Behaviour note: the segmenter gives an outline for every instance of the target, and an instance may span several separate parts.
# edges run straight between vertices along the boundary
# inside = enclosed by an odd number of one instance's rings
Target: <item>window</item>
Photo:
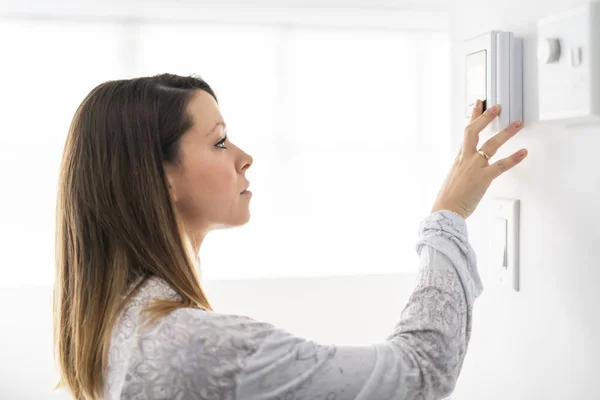
[[[55,212],[58,175],[63,148],[72,117],[78,105],[92,88],[103,81],[120,77],[126,70],[120,52],[121,28],[118,24],[109,23],[22,20],[18,21],[3,21],[0,25],[0,53],[3,59],[0,77],[0,168],[2,179],[2,198],[0,202],[0,246],[2,277],[0,285],[37,284],[48,284],[54,281],[54,258]]]
[[[443,108],[431,109],[448,95],[448,79],[443,79],[449,66],[445,57],[448,53],[445,36],[419,37],[396,33],[345,29],[329,30],[303,28],[286,30],[283,34],[280,95],[282,100],[280,124],[273,133],[276,140],[278,157],[263,160],[279,171],[278,180],[268,185],[277,189],[269,208],[254,210],[253,220],[234,243],[224,233],[213,236],[204,260],[206,277],[299,276],[392,273],[415,270],[418,264],[414,246],[419,222],[429,211],[442,178],[439,174],[448,167],[449,133],[449,115]],[[249,230],[261,231],[257,224],[270,219],[276,236],[270,246],[248,241]],[[246,252],[220,252],[219,249],[240,248],[247,245]],[[261,203],[261,189],[257,187],[253,201],[255,206]]]
[[[391,273],[417,270],[415,247],[418,224],[428,213],[450,163],[450,64],[448,35],[444,31],[365,26],[282,23],[262,23],[76,22],[44,22],[35,20],[1,25],[0,50],[11,63],[3,66],[0,106],[9,118],[0,119],[0,162],[6,193],[2,200],[0,234],[4,274],[12,282],[50,284],[54,275],[54,227],[56,186],[60,159],[69,124],[77,105],[94,86],[108,79],[168,72],[200,75],[215,89],[232,140],[255,158],[247,176],[252,185],[251,221],[244,227],[210,233],[200,251],[204,279],[225,279]]]

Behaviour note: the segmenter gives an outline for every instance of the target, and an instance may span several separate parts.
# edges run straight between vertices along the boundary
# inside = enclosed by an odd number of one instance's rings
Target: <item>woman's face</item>
[[[217,103],[209,93],[198,89],[189,104],[188,111],[193,116],[193,127],[181,137],[178,163],[165,166],[168,181],[171,187],[171,193],[178,215],[183,221],[185,229],[195,245],[199,246],[206,233],[213,229],[238,226],[247,222],[250,216],[249,209],[250,193],[241,194],[250,185],[245,176],[246,171],[251,165],[253,161],[252,157],[226,139],[227,131]]]

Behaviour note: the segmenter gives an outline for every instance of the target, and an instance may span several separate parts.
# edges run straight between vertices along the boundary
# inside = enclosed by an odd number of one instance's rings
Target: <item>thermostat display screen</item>
[[[478,52],[467,55],[466,60],[466,101],[467,105],[466,112],[466,116],[469,117],[477,99],[484,101],[484,111],[487,104],[487,55],[487,50],[483,50]]]

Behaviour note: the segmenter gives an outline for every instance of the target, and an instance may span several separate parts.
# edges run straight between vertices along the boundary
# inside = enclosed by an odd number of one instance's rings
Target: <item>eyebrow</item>
[[[225,123],[226,122],[220,121],[218,122],[217,122],[213,129],[212,129],[204,136],[208,136],[213,132],[214,132],[216,128],[220,125],[222,125],[225,130],[227,127]]]

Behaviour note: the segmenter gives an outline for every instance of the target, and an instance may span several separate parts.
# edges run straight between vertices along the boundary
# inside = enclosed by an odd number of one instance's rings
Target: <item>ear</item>
[[[169,194],[173,202],[177,201],[176,181],[175,177],[173,176],[174,172],[168,169],[165,171],[165,175]]]
[[[177,197],[176,192],[173,186],[169,184],[168,188],[169,192],[169,194],[173,202],[176,203],[177,201]]]

